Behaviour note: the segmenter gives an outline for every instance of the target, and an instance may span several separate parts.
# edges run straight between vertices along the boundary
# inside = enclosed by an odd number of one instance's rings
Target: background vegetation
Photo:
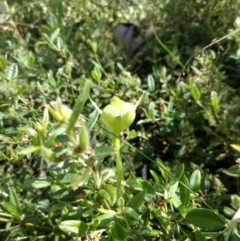
[[[240,240],[239,229],[239,212],[240,208],[239,183],[240,77],[239,73],[240,55],[240,4],[239,0],[179,1],[174,0],[158,1],[142,1],[76,0],[72,1],[48,0],[37,1],[9,0],[0,4],[0,141],[0,169],[1,177],[0,200],[0,240],[115,240]],[[123,161],[124,175],[120,199],[116,181],[119,174],[115,169],[116,151],[113,146],[113,138],[99,120],[96,105],[102,109],[109,104],[113,96],[117,96],[123,100],[135,104],[145,92],[136,112],[136,118],[130,129],[121,133],[121,156]],[[155,34],[130,57],[122,45],[114,45],[112,41],[115,27],[120,23],[137,23],[133,36],[143,35],[150,25],[155,27]]]

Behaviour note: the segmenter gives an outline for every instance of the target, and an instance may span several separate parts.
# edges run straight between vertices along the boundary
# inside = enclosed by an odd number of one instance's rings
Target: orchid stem
[[[117,178],[117,199],[118,201],[121,196],[121,183],[123,179],[123,168],[121,156],[120,149],[120,144],[121,146],[120,139],[118,137],[114,137],[114,145],[116,152],[116,162]]]

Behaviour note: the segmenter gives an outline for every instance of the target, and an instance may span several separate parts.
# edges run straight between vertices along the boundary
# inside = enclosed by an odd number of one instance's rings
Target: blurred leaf
[[[160,175],[159,175],[155,172],[151,170],[150,171],[150,172],[154,180],[160,187],[165,188],[166,186],[166,184]]]
[[[201,93],[199,89],[195,84],[191,84],[190,87],[190,91],[195,101],[199,101],[201,98]]]
[[[230,146],[234,149],[238,151],[239,153],[240,151],[240,146],[235,144],[231,144]]]
[[[10,65],[7,70],[6,75],[8,79],[13,80],[18,76],[18,65],[14,63]]]
[[[152,75],[148,75],[147,79],[148,81],[148,88],[150,92],[156,91],[155,90],[155,81]]]
[[[87,80],[86,79],[83,89],[82,88],[81,93],[78,97],[74,108],[68,124],[67,129],[66,131],[68,132],[72,130],[78,118],[81,113],[85,103],[87,101],[91,86],[91,81]]]
[[[111,205],[114,205],[116,203],[117,199],[117,191],[116,187],[112,186],[114,185],[108,184],[104,186],[104,188],[108,193],[110,197],[111,201]]]
[[[219,98],[216,91],[212,91],[211,94],[211,102],[213,109],[215,112],[218,111],[219,107]]]
[[[149,227],[145,227],[140,226],[136,227],[132,230],[134,234],[139,235],[146,237],[154,237],[159,235],[159,230],[156,230]]]
[[[0,57],[0,67],[3,72],[5,72],[5,71],[7,68],[7,62],[5,58],[1,56]]]
[[[226,222],[224,218],[219,214],[217,214],[213,211],[208,209],[202,208],[198,208],[200,209],[194,209],[187,213],[185,220],[187,222],[194,225],[195,226],[203,229],[212,230],[219,230],[225,226]]]
[[[142,191],[137,194],[138,195],[133,196],[127,205],[129,207],[134,208],[132,209],[137,210],[141,205],[144,201],[146,193],[145,191]]]
[[[96,150],[96,156],[95,154],[96,159],[101,160],[108,156],[113,155],[114,155],[116,151],[115,152],[115,148],[110,146],[105,146],[107,147],[97,147]]]
[[[67,234],[72,233],[76,234],[80,236],[81,235],[85,235],[87,233],[88,229],[88,225],[82,221],[76,220],[67,220],[60,222],[58,225],[61,230]]]
[[[139,215],[133,208],[129,207],[124,207],[122,210],[122,211],[125,215],[130,216],[135,219],[138,220],[139,220]]]
[[[36,152],[41,150],[41,146],[31,146],[19,152],[20,155],[25,155]]]
[[[40,178],[36,178],[30,179],[24,182],[22,188],[25,189],[38,189],[45,188],[52,185],[54,182],[52,178],[50,177],[38,177]]]
[[[122,225],[117,222],[114,222],[111,228],[111,234],[113,241],[127,241],[127,237],[125,229],[122,226]]]
[[[98,65],[95,65],[93,71],[92,69],[91,74],[92,78],[98,82],[100,81],[102,76],[101,71]]]
[[[94,113],[91,113],[90,119],[88,120],[87,125],[88,130],[91,131],[94,126],[96,123],[98,119],[99,115],[100,114],[96,111],[92,112]]]
[[[22,219],[21,218],[21,214],[20,214],[18,209],[15,205],[8,201],[4,201],[2,205],[3,205],[4,209],[15,218],[18,220]]]
[[[180,180],[184,172],[184,164],[180,164],[177,169],[174,176],[174,182]]]
[[[22,208],[19,197],[18,198],[18,194],[17,194],[15,189],[11,189],[9,193],[9,200],[16,208],[19,216],[23,215],[22,214]]]
[[[195,240],[198,241],[205,241],[206,239],[203,233],[202,233],[198,230],[196,230],[195,234],[194,232],[195,238]]]
[[[149,184],[151,183],[147,181],[142,179],[138,179],[138,182],[141,186],[143,190],[144,191],[149,194],[155,195],[153,194],[155,194],[155,190],[151,184]]]

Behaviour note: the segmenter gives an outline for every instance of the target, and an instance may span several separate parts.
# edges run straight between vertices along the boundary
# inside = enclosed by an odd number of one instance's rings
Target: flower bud
[[[120,135],[121,132],[126,129],[131,125],[135,118],[135,114],[136,106],[131,103],[122,101],[121,99],[116,96],[115,95],[112,99],[111,103],[104,108],[101,115],[101,120],[105,126],[108,131],[116,135],[116,136]]]
[[[83,127],[80,132],[79,139],[79,146],[81,151],[84,151],[88,149],[90,140],[89,139],[89,133],[86,127]]]

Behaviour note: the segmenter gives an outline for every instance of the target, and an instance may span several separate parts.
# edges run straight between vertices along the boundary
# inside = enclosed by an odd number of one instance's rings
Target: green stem
[[[118,201],[121,196],[121,183],[123,179],[123,169],[121,156],[120,149],[120,144],[121,146],[120,139],[117,137],[113,137],[114,139],[114,145],[116,152],[116,162],[117,178],[117,199]]]

